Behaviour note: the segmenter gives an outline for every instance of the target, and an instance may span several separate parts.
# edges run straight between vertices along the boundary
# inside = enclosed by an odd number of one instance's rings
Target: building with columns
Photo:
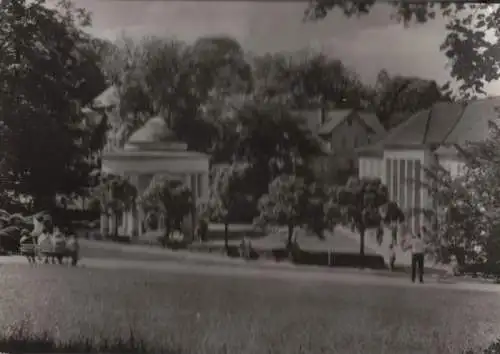
[[[95,119],[101,119],[105,116],[111,126],[108,136],[108,142],[105,148],[101,153],[102,172],[121,176],[129,180],[136,187],[139,197],[157,177],[166,177],[183,181],[192,191],[194,204],[192,209],[196,211],[196,206],[206,201],[209,194],[209,155],[187,150],[187,144],[177,140],[174,133],[167,126],[165,117],[157,116],[148,119],[144,125],[135,132],[128,132],[119,115],[120,111],[120,102],[117,87],[111,86],[95,99],[92,104],[87,110],[89,115],[93,115]],[[114,221],[118,220],[118,229],[120,235],[140,238],[144,232],[144,223],[146,216],[140,205],[136,205],[135,209],[127,211],[117,217],[107,214],[101,215],[101,229],[114,230]],[[192,234],[196,223],[197,215],[191,215],[185,219],[184,230]],[[157,229],[163,228],[163,220],[159,217]]]
[[[489,122],[498,122],[500,102],[500,96],[463,103],[442,102],[434,104],[430,109],[423,110],[413,115],[409,119],[393,129],[384,139],[373,145],[358,150],[359,158],[359,177],[379,177],[388,187],[391,200],[396,201],[407,214],[408,218],[408,225],[413,232],[419,231],[425,222],[424,216],[419,210],[433,208],[433,203],[425,186],[426,182],[425,168],[439,164],[450,172],[452,176],[459,176],[464,170],[465,164],[460,154],[455,147],[464,146],[469,142],[477,142],[484,141],[489,136],[490,128]]]
[[[129,180],[136,188],[140,196],[155,178],[162,177],[177,179],[184,182],[192,192],[195,205],[202,203],[208,198],[209,188],[209,156],[198,152],[188,151],[185,143],[177,141],[172,131],[168,128],[164,118],[159,115],[148,120],[144,126],[132,134],[123,148],[104,152],[102,156],[102,169],[104,173],[123,176]],[[125,211],[122,217],[117,218],[121,220],[120,235],[140,238],[144,230],[143,225],[146,215],[138,203],[135,210]],[[185,230],[195,231],[196,215],[191,215],[186,221]],[[110,231],[115,218],[102,215],[101,224],[108,223]],[[164,223],[160,220],[158,228],[162,228]]]

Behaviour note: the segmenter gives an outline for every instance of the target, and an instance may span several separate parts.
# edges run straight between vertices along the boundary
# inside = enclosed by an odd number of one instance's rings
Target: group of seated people
[[[25,229],[21,232],[20,247],[21,254],[27,258],[30,263],[34,264],[38,258],[47,264],[49,260],[54,264],[57,260],[59,264],[63,263],[64,258],[70,258],[72,266],[76,266],[79,258],[79,244],[76,234],[69,228],[65,228],[61,229],[57,227],[53,227],[49,222],[44,222],[38,231],[36,226],[32,232]]]

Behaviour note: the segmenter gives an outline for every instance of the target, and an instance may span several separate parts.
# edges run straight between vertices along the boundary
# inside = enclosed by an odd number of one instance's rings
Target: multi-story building
[[[309,129],[314,134],[319,137],[324,144],[326,154],[316,159],[314,168],[317,176],[325,181],[333,183],[337,183],[338,172],[355,173],[358,161],[356,149],[379,141],[385,136],[386,132],[384,128],[375,114],[353,109],[336,109],[327,111],[322,114],[320,110],[306,111],[297,112],[297,114],[305,118]]]

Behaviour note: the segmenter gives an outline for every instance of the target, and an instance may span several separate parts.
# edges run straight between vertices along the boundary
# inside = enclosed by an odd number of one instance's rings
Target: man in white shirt
[[[412,282],[415,282],[417,269],[418,267],[419,279],[420,283],[423,283],[424,267],[424,258],[426,246],[424,241],[422,238],[421,233],[416,234],[410,241],[412,256]]]

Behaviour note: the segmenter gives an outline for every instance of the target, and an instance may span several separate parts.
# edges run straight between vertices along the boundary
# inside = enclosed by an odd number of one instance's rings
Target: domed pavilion
[[[187,150],[187,144],[177,140],[174,133],[168,127],[163,116],[155,116],[147,121],[145,125],[132,134],[123,148],[105,151],[102,156],[102,172],[126,177],[137,189],[140,196],[155,177],[166,177],[181,180],[192,190],[194,203],[197,203],[208,198],[209,184],[209,155]],[[141,238],[144,232],[143,225],[146,215],[139,204],[135,210],[124,212],[121,222],[120,233],[125,236]],[[191,215],[186,221],[185,229],[190,230],[191,235],[185,235],[192,236],[196,220],[196,215]],[[102,225],[108,224],[111,231],[114,218],[103,215],[101,221]],[[163,226],[161,221],[158,228]]]

